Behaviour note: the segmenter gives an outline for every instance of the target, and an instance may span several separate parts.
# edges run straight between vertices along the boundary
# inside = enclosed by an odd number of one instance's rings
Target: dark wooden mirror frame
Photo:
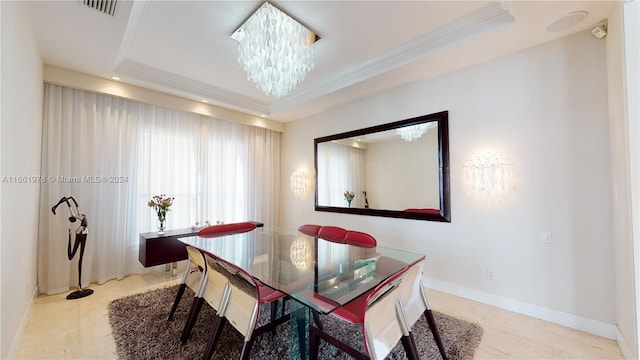
[[[389,123],[314,139],[314,164],[317,174],[318,164],[318,144],[320,143],[349,138],[370,134],[423,123],[434,122],[438,122],[438,149],[439,171],[439,188],[440,200],[439,213],[428,213],[390,210],[382,209],[341,207],[329,206],[322,206],[318,205],[318,180],[316,176],[315,205],[315,211],[321,211],[365,215],[387,217],[446,222],[451,222],[450,195],[449,149],[448,120],[448,111],[441,112]]]

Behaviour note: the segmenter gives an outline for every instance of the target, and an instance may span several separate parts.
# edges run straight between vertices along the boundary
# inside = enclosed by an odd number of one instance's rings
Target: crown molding
[[[217,87],[179,75],[129,60],[125,59],[114,69],[115,74],[126,76],[130,79],[126,81],[136,80],[149,87],[156,87],[160,86],[162,91],[170,93],[180,92],[181,96],[189,98],[208,99],[222,106],[229,107],[242,111],[258,114],[268,114],[268,108],[267,104],[256,101],[249,97],[245,96]]]
[[[110,80],[66,69],[45,65],[43,71],[43,77],[45,82],[77,89],[115,96],[164,107],[198,114],[214,118],[267,129],[284,133],[284,124],[280,122],[221,107],[192,100],[178,96],[173,93],[166,93],[117,81]]]
[[[259,116],[273,114],[369,79],[418,60],[443,49],[501,27],[514,23],[514,17],[498,3],[494,2],[435,30],[424,34],[399,46],[386,51],[374,57],[325,78],[318,83],[304,90],[300,90],[272,103],[260,102],[246,96],[179,75],[136,62],[125,58],[129,45],[141,18],[146,0],[134,3],[116,62],[114,73],[127,78],[127,82],[134,82],[138,85],[193,99],[209,99],[217,105]]]
[[[269,113],[276,113],[298,104],[308,101],[355,84],[415,61],[445,48],[501,27],[515,22],[515,18],[498,3],[494,2],[474,12],[464,16],[448,24],[380,54],[376,56],[326,78],[317,85],[299,92],[282,100],[273,102],[269,107]]]

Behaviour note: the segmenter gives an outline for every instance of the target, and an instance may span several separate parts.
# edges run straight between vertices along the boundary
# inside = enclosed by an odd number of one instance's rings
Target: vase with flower
[[[348,190],[343,193],[344,197],[348,204],[348,207],[350,207],[352,201],[355,196],[355,193],[351,191]]]
[[[170,208],[173,203],[174,197],[168,197],[164,194],[153,196],[151,200],[146,204],[150,207],[153,208],[156,213],[158,220],[158,234],[164,234],[165,230],[166,222],[166,215]]]

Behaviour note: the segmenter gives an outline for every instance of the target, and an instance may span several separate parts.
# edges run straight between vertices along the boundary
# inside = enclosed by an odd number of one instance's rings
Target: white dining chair
[[[409,265],[405,278],[400,287],[400,300],[397,306],[404,336],[410,336],[414,348],[413,351],[418,351],[415,347],[415,339],[411,331],[411,329],[420,317],[424,315],[431,331],[441,356],[443,360],[447,360],[446,352],[430,306],[427,298],[425,289],[422,281],[424,268],[427,260],[423,260]]]
[[[262,284],[239,267],[205,252],[205,257],[210,269],[211,274],[216,273],[225,278],[225,286],[217,311],[217,316],[212,328],[204,354],[202,359],[210,359],[214,353],[217,342],[225,323],[229,322],[244,338],[240,359],[248,359],[253,343],[257,337],[288,321],[290,316],[286,314],[263,325],[257,326],[260,315],[261,304],[272,303],[284,297],[284,293],[272,289]],[[207,290],[204,295],[209,302]],[[212,303],[218,303],[215,299]]]
[[[184,275],[180,284],[173,304],[169,314],[168,321],[173,321],[175,313],[182,297],[187,287],[194,291],[194,298],[189,311],[181,339],[185,338],[185,333],[192,325],[190,324],[196,320],[192,319],[202,305],[202,295],[204,287],[207,281],[207,266],[205,258],[201,251],[194,247],[187,245],[186,248],[188,260]]]
[[[364,295],[355,299],[343,306],[333,311],[332,315],[350,324],[361,324],[364,352],[359,351],[352,344],[340,339],[329,333],[314,326],[310,326],[310,360],[316,360],[319,354],[320,340],[324,340],[353,357],[357,359],[384,359],[401,340],[409,359],[417,360],[409,337],[404,335],[401,326],[396,307],[397,302],[400,298],[400,286],[407,268],[405,268],[395,274]]]

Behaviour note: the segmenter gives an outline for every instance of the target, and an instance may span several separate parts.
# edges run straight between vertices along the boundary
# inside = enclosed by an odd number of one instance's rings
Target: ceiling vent
[[[109,15],[114,16],[116,7],[117,0],[79,0],[77,1],[89,7],[98,11]]]

